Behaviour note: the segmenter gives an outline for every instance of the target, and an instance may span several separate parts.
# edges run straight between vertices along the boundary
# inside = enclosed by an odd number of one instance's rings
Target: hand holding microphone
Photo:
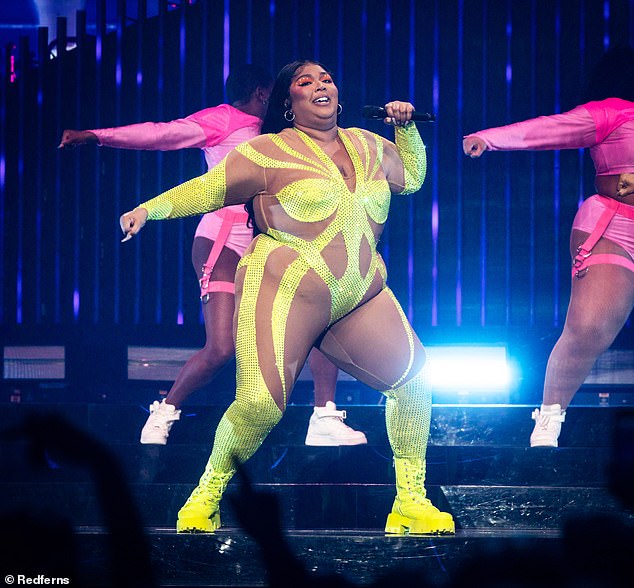
[[[436,120],[435,115],[427,113],[415,111],[413,105],[407,102],[394,101],[387,103],[384,107],[367,105],[362,108],[362,117],[369,119],[382,119],[388,124],[394,124],[398,126],[403,126],[411,121],[416,122],[433,122]]]

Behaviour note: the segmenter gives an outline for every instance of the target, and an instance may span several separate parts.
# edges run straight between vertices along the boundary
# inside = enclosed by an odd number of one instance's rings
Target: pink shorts
[[[231,249],[241,257],[253,238],[253,229],[247,226],[248,214],[242,205],[226,207],[212,213],[205,214],[198,225],[195,236],[209,239],[214,242],[207,260],[202,269],[202,275],[199,281],[201,293],[200,298],[203,303],[207,303],[211,293],[216,292],[235,293],[235,286],[233,282],[211,280],[214,266],[219,257],[221,252],[224,247]]]
[[[631,219],[617,211],[609,223],[602,236],[607,239],[619,245],[634,259],[634,206],[620,204],[620,207],[626,207],[626,209],[631,209],[632,215]],[[580,207],[574,219],[572,228],[589,233],[593,232],[599,218],[608,207],[607,198],[599,195],[593,195],[585,200]]]
[[[215,242],[217,239],[225,216],[230,212],[235,215],[231,228],[226,240],[223,245],[237,253],[241,257],[253,238],[253,229],[247,226],[248,214],[245,210],[243,205],[235,205],[226,207],[217,211],[205,214],[201,219],[198,225],[195,233],[195,237],[201,237],[209,239]]]

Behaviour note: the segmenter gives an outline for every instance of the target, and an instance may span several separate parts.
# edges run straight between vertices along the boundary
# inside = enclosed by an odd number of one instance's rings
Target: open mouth
[[[318,104],[326,104],[330,103],[330,98],[326,96],[321,96],[323,97],[318,98],[313,101],[313,103]]]

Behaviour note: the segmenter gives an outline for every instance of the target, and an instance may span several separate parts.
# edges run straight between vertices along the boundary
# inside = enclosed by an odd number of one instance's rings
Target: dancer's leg
[[[205,346],[191,357],[180,371],[166,398],[166,402],[179,408],[188,396],[195,391],[209,384],[218,372],[234,356],[234,348],[232,326],[235,303],[235,296],[229,292],[210,292],[208,301],[202,305],[206,339]],[[236,252],[226,247],[224,247],[211,273],[211,281],[234,282],[236,268],[240,258]],[[192,262],[200,279],[201,269],[206,261],[214,241],[201,237],[195,237],[192,251]]]
[[[634,304],[634,273],[618,265],[598,264],[591,266],[582,278],[572,277],[571,296],[564,329],[550,356],[546,372],[543,404],[559,404],[565,410],[590,371],[599,355],[609,348],[632,311]],[[618,245],[602,238],[594,248],[593,253],[613,253],[627,256],[626,252]],[[573,231],[573,250],[576,251],[576,246],[585,240],[586,234],[579,231]]]
[[[318,350],[315,347],[309,354],[308,361],[314,383],[314,404],[318,407],[324,407],[328,401],[334,402],[338,373],[339,369]]]
[[[392,533],[450,533],[455,530],[452,516],[436,509],[427,498],[424,485],[426,448],[429,434],[431,413],[431,390],[425,375],[425,352],[418,338],[411,328],[397,301],[387,288],[332,326],[322,340],[320,348],[334,363],[363,382],[382,391],[386,396],[386,423],[389,440],[394,454],[397,486],[397,495],[385,529]]]
[[[578,389],[583,383],[600,354],[609,348],[632,311],[634,304],[634,273],[621,266],[606,264],[594,264],[581,279],[573,276],[569,306],[563,332],[550,354],[546,370],[541,409],[533,414],[536,424],[531,439],[531,446],[556,446],[564,413]],[[626,252],[617,244],[602,238],[593,249],[593,254],[608,253],[627,256]],[[588,234],[574,229],[571,240],[571,251],[574,256],[577,246],[587,239]]]
[[[346,412],[336,409],[335,394],[339,369],[317,349],[313,348],[308,356],[308,360],[314,383],[314,407],[311,415],[305,440],[305,444],[311,446],[346,446],[366,444],[367,438],[363,432],[356,430],[344,423]]]
[[[150,414],[141,432],[140,442],[144,444],[166,444],[173,423],[180,418],[180,408],[184,401],[194,392],[208,385],[218,373],[234,355],[232,324],[235,305],[233,292],[219,291],[212,291],[202,309],[204,319],[206,338],[205,346],[191,357],[180,370],[171,388],[163,402],[155,401],[150,408]],[[211,282],[216,282],[233,285],[236,269],[239,259],[238,253],[224,246],[211,273]],[[192,249],[192,263],[199,279],[202,274],[202,267],[207,261],[214,242],[204,237],[195,237]]]

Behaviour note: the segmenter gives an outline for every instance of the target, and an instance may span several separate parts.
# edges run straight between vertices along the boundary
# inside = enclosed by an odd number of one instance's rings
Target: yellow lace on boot
[[[450,534],[455,533],[455,525],[451,514],[443,512],[436,508],[426,496],[426,491],[424,486],[425,472],[425,461],[421,459],[407,458],[395,458],[394,462],[396,474],[397,495],[393,504],[392,510],[387,518],[385,532],[393,534]]]
[[[214,472],[212,468],[208,465],[197,486],[178,513],[177,528],[177,533],[194,533],[201,532],[212,533],[221,526],[219,504],[225,489],[234,472],[226,473]]]

